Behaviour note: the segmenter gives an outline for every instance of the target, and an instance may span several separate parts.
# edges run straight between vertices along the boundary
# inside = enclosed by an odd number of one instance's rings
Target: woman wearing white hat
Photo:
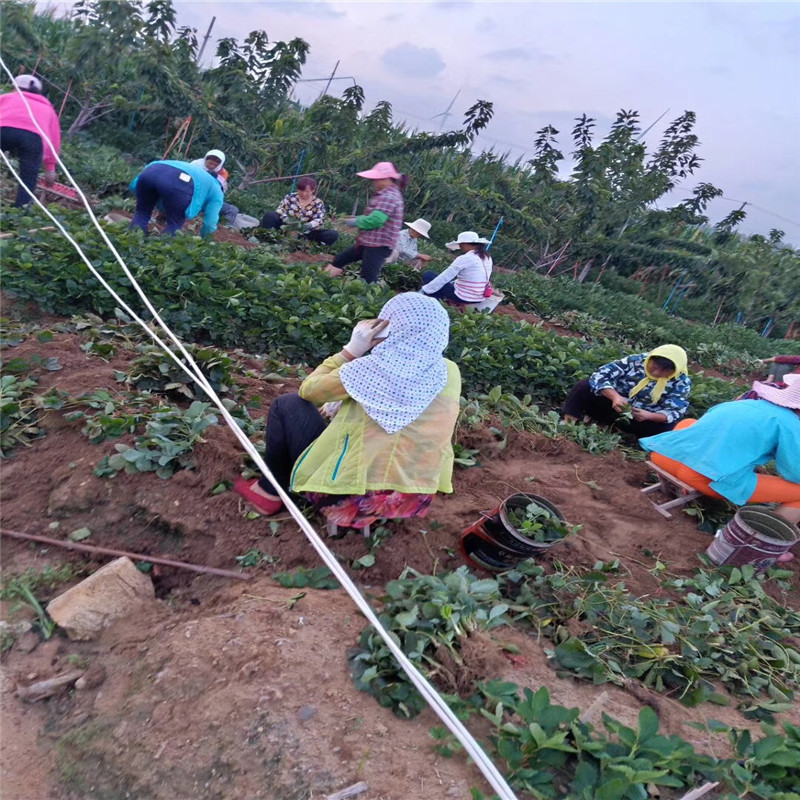
[[[379,280],[381,268],[396,246],[402,225],[404,211],[403,192],[408,182],[407,176],[399,172],[391,162],[379,162],[370,170],[356,174],[371,181],[374,193],[370,199],[363,215],[345,220],[345,224],[358,229],[355,245],[342,251],[323,270],[333,277],[341,276],[347,264],[362,261],[361,277],[370,284]]]
[[[404,222],[405,227],[400,233],[396,247],[386,263],[394,263],[399,261],[411,264],[416,269],[421,269],[424,263],[430,260],[431,256],[419,253],[417,239],[421,237],[429,239],[430,223],[420,218],[412,222]]]
[[[653,462],[703,494],[726,499],[735,504],[776,502],[781,504],[777,511],[792,522],[800,521],[800,375],[785,375],[786,385],[782,388],[759,382],[753,382],[753,390],[758,398],[726,402],[713,407],[699,420],[684,420],[677,425],[675,430],[639,440],[642,447],[652,452]],[[759,474],[755,468],[774,460],[778,475]]]
[[[453,301],[457,303],[477,303],[492,295],[491,278],[493,263],[487,251],[490,241],[471,231],[466,231],[459,234],[455,241],[447,243],[446,247],[451,250],[461,250],[462,254],[456,258],[448,268],[438,275],[432,269],[422,274],[423,285],[420,290],[425,294],[440,299]]]
[[[56,158],[60,150],[61,134],[59,117],[49,100],[42,95],[42,84],[39,78],[26,74],[14,78],[15,90],[0,96],[0,149],[18,158],[20,179],[24,185],[19,187],[14,207],[21,207],[31,202],[42,163],[45,167],[45,185],[53,186],[56,176]],[[45,143],[36,122],[48,137],[50,143]]]

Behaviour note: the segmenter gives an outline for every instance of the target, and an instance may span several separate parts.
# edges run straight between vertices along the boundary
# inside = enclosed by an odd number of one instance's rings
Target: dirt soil
[[[241,582],[162,567],[152,570],[157,599],[144,609],[116,623],[94,642],[72,642],[59,633],[44,643],[36,633],[22,634],[4,657],[2,685],[2,796],[22,800],[208,799],[213,800],[300,800],[323,797],[363,780],[369,785],[366,800],[470,798],[470,786],[486,790],[478,771],[462,758],[444,760],[434,752],[429,731],[436,721],[431,711],[404,722],[355,689],[347,669],[347,649],[355,644],[364,622],[344,591],[283,590],[269,576],[271,572],[319,566],[319,559],[289,516],[248,519],[248,508],[231,492],[211,495],[212,487],[239,474],[244,460],[230,432],[213,427],[196,451],[196,468],[163,481],[153,474],[96,478],[92,469],[116,440],[93,446],[60,412],[47,412],[41,422],[47,434],[2,463],[2,528],[62,538],[85,525],[93,532],[86,543],[237,570],[236,556],[256,547],[278,563],[248,570],[253,580]],[[693,571],[710,540],[686,514],[662,519],[639,490],[648,482],[648,468],[621,455],[591,456],[571,443],[510,431],[504,450],[487,427],[460,436],[462,445],[480,450],[480,465],[456,471],[454,494],[437,497],[427,518],[387,523],[391,537],[377,549],[375,566],[351,573],[373,603],[407,565],[427,573],[455,568],[463,563],[458,546],[461,532],[511,493],[528,490],[547,497],[584,530],[544,556],[577,566],[619,558],[631,593],[660,593],[648,549],[678,573]],[[547,662],[544,643],[517,631],[498,629],[480,655],[482,670],[531,688],[548,685],[554,702],[585,709],[599,696],[599,687],[558,677]],[[71,394],[118,387],[113,371],[124,370],[131,355],[120,355],[107,362],[82,352],[78,335],[58,334],[49,343],[30,338],[11,351],[14,357],[58,357],[63,370],[38,373],[40,392],[54,386]],[[630,724],[644,703],[657,709],[664,730],[694,741],[698,749],[722,756],[725,745],[685,724],[707,718],[709,708],[688,709],[662,695],[606,687],[608,712]],[[63,550],[3,538],[5,575],[70,562],[80,577],[106,563]],[[36,703],[22,703],[13,689],[78,667],[91,667],[99,676],[97,685]],[[257,417],[277,394],[297,389],[295,380],[280,384],[247,377],[244,398],[262,397],[264,406],[249,409]],[[360,532],[328,543],[346,567],[370,550]],[[749,726],[734,706],[711,709],[711,716],[741,727]],[[516,643],[521,653],[509,660],[497,643]],[[24,618],[24,612],[4,609],[12,620]],[[797,608],[800,592],[789,598]],[[788,717],[800,723],[800,710]]]

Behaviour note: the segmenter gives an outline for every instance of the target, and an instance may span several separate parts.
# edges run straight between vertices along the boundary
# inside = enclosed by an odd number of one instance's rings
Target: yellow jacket
[[[319,406],[327,402],[343,400],[341,408],[325,431],[297,458],[291,478],[291,490],[297,492],[316,492],[338,495],[362,495],[371,490],[392,490],[413,494],[433,494],[437,492],[452,493],[453,450],[451,440],[460,409],[461,378],[457,365],[447,359],[448,374],[447,385],[418,418],[395,434],[389,434],[370,418],[359,404],[347,395],[339,376],[339,367],[348,362],[340,353],[325,360],[301,385],[299,393],[302,398]]]

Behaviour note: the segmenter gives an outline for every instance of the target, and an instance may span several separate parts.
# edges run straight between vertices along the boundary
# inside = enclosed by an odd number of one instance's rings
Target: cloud
[[[344,17],[346,13],[336,9],[329,3],[322,0],[296,0],[293,2],[273,2],[269,4],[271,11],[286,14],[293,14],[316,17],[322,19],[330,19]]]
[[[433,77],[443,71],[446,65],[438,51],[432,48],[419,47],[410,43],[403,43],[385,51],[381,57],[384,66],[388,71],[407,78],[428,78]]]
[[[485,58],[490,58],[496,61],[534,61],[537,63],[546,63],[558,60],[554,56],[533,46],[527,47],[513,47],[495,50],[485,54]]]
[[[504,76],[496,75],[490,77],[490,80],[495,83],[506,86],[517,87],[525,85],[527,82],[517,78],[509,78]]]
[[[472,0],[437,0],[431,3],[432,8],[443,11],[460,11],[469,8],[472,4]]]

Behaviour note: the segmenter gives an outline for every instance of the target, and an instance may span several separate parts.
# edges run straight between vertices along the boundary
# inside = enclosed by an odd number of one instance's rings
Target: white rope
[[[120,305],[173,359],[188,375],[200,385],[218,409],[240,443],[265,477],[272,483],[287,508],[316,551],[370,623],[378,632],[410,680],[445,725],[457,738],[502,800],[517,800],[515,795],[495,765],[437,692],[408,658],[383,625],[334,555],[289,496],[277,482],[255,447],[226,408],[185,347],[161,318],[132,274],[97,219],[85,195],[53,147],[58,164],[80,197],[94,225],[157,323],[177,347],[188,364],[181,361],[177,356],[119,296],[92,264],[79,245],[37,197],[25,187],[35,202],[54,223],[74,248],[91,272]],[[0,64],[8,75],[27,108],[30,117],[45,143],[52,148],[52,143],[35,118],[25,96],[13,81],[14,77],[0,55]],[[3,152],[2,158],[20,185],[25,186]]]

